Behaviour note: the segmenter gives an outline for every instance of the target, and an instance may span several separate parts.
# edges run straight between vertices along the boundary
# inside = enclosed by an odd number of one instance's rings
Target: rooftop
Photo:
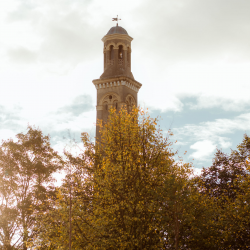
[[[116,34],[124,34],[128,35],[127,31],[123,28],[120,26],[116,26],[112,27],[108,32],[107,35]]]

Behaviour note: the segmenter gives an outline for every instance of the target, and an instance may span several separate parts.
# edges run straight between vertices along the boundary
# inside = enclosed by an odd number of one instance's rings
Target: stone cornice
[[[128,77],[121,76],[121,77],[112,78],[106,79],[96,79],[92,81],[95,86],[97,90],[100,89],[105,89],[111,87],[126,86],[131,89],[137,92],[138,92],[142,85],[142,84]]]
[[[105,35],[102,39],[102,40],[104,43],[108,40],[121,39],[122,39],[126,40],[130,42],[134,39],[128,35],[124,34],[113,34],[111,35]]]

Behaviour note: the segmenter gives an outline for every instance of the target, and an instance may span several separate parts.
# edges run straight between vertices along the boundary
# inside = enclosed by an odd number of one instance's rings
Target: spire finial
[[[117,14],[117,18],[113,18],[112,17],[112,21],[117,21],[117,27],[118,25],[118,21],[122,19],[119,19],[118,16]]]

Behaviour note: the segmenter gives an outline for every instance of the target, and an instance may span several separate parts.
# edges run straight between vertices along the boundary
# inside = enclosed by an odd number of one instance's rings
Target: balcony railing
[[[108,60],[108,65],[114,65],[114,60]]]
[[[122,67],[123,63],[123,59],[118,59],[118,65],[121,65]]]

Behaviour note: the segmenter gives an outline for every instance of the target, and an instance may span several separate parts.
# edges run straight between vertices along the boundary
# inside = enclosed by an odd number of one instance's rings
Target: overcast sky
[[[50,133],[53,146],[61,151],[70,136],[79,141],[81,131],[88,131],[93,138],[95,136],[96,92],[91,80],[99,78],[103,71],[103,44],[101,39],[115,23],[110,20],[118,14],[122,20],[118,23],[134,38],[132,44],[132,71],[136,80],[142,83],[142,87],[138,94],[139,104],[144,108],[149,108],[152,117],[161,116],[160,125],[165,133],[170,127],[174,133],[174,140],[178,141],[176,147],[182,155],[187,150],[184,161],[193,161],[195,168],[210,167],[216,147],[227,153],[242,141],[244,132],[250,135],[250,0],[244,0],[86,0],[0,0],[0,139],[7,139],[20,132],[25,132],[28,124],[37,126],[46,134]]]

